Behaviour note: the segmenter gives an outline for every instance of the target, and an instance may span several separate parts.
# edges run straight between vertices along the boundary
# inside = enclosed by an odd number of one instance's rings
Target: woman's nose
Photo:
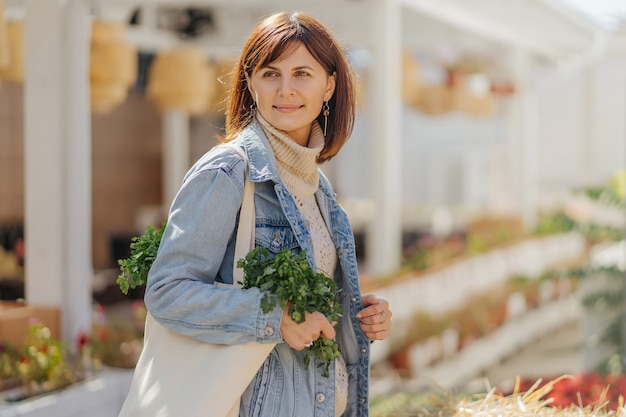
[[[280,84],[279,90],[279,94],[284,96],[288,95],[292,95],[295,93],[292,81],[290,77],[283,77]]]

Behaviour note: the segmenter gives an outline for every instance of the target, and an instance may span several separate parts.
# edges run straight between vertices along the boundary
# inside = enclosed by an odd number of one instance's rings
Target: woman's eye
[[[268,78],[277,77],[280,75],[276,72],[272,71],[268,71],[263,74],[263,77]]]
[[[309,73],[305,71],[298,71],[295,75],[298,77],[302,77],[310,75],[309,74]]]

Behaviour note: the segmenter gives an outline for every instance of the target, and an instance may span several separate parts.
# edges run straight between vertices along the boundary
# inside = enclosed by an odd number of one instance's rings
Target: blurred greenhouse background
[[[626,59],[626,1],[610,0],[285,0],[0,0],[0,416],[116,416],[141,346],[144,313],[141,288],[125,296],[117,288],[118,260],[128,256],[131,239],[150,226],[159,227],[187,168],[214,144],[223,127],[224,100],[232,66],[249,32],[262,17],[279,10],[309,12],[327,25],[343,43],[359,79],[358,115],[353,135],[337,157],[323,166],[353,224],[364,292],[374,291],[390,300],[394,317],[393,337],[373,345],[372,415],[393,415],[412,402],[401,395],[427,391],[434,386],[448,390],[472,390],[486,378],[506,391],[517,375],[527,381],[569,373],[624,376],[626,363]],[[24,352],[42,344],[58,347],[59,357],[39,352],[26,367]],[[47,396],[30,397],[61,387],[71,387]]]

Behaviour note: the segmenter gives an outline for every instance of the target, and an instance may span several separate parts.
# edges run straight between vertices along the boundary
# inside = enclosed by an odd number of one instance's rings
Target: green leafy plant
[[[78,377],[72,367],[71,353],[69,347],[62,341],[56,340],[52,338],[50,330],[46,327],[42,325],[30,326],[27,344],[21,361],[18,367],[20,373],[27,384],[34,383],[48,385],[52,388],[63,386],[76,381]]]
[[[314,272],[308,265],[305,252],[296,254],[288,250],[284,250],[272,258],[266,248],[258,247],[252,251],[243,259],[238,260],[237,266],[244,269],[243,289],[257,287],[264,293],[261,306],[264,312],[270,312],[279,303],[284,310],[290,301],[288,313],[296,323],[304,322],[306,313],[318,311],[325,315],[331,322],[339,322],[342,312],[338,296],[337,286],[334,280],[321,273]],[[143,235],[132,239],[130,258],[118,260],[122,272],[116,281],[124,295],[131,288],[146,284],[149,271],[156,256],[166,222],[162,227],[159,231],[149,225]],[[322,361],[321,366],[326,365],[324,375],[328,376],[330,364],[341,356],[337,344],[334,340],[319,337],[305,354],[305,366],[309,366],[313,353]]]
[[[540,213],[537,224],[534,231],[535,235],[544,236],[562,233],[568,233],[573,231],[577,228],[576,222],[569,217],[563,210],[559,210],[553,213]]]
[[[10,401],[17,401],[60,388],[82,380],[86,377],[86,370],[77,351],[64,341],[54,338],[49,328],[40,323],[29,326],[29,330],[23,347],[19,349],[0,343],[0,388],[12,388],[1,400]]]
[[[149,271],[156,256],[166,223],[164,222],[159,230],[152,226],[148,226],[145,233],[141,236],[132,238],[130,246],[131,254],[129,258],[118,260],[121,272],[116,281],[123,293],[127,294],[129,290],[146,284]]]
[[[7,343],[0,342],[0,391],[19,385],[20,379],[18,364],[20,363],[21,355],[17,348]]]
[[[244,281],[242,285],[243,289],[258,287],[264,294],[261,303],[261,307],[265,313],[272,311],[277,304],[288,311],[292,319],[297,323],[303,323],[306,314],[318,311],[325,315],[330,322],[337,322],[341,318],[342,311],[338,297],[337,286],[333,279],[321,273],[313,271],[309,265],[304,251],[297,254],[285,249],[272,258],[265,247],[257,247],[248,254],[245,259],[237,261],[237,266],[244,269]],[[319,366],[325,366],[324,376],[328,376],[331,363],[341,356],[337,344],[334,340],[319,337],[307,351],[305,355],[305,367],[309,366],[313,353],[323,362]]]
[[[599,342],[612,347],[619,351],[622,344],[622,338],[623,334],[622,323],[624,312],[623,302],[624,298],[624,289],[619,286],[624,277],[624,271],[619,269],[616,265],[610,266],[595,266],[586,268],[580,279],[588,279],[597,280],[599,276],[604,276],[608,281],[609,286],[603,285],[596,287],[582,298],[582,306],[588,311],[599,311],[612,312],[616,313],[599,335]],[[598,366],[596,370],[603,373],[608,373],[613,372],[624,373],[625,369],[619,354],[612,355]]]
[[[626,207],[626,170],[621,170],[603,184],[599,186],[592,186],[584,188],[578,191],[586,196],[590,199],[608,206],[613,206],[618,208],[622,208]]]

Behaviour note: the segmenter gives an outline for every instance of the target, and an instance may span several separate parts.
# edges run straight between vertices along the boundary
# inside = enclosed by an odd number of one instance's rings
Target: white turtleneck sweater
[[[293,197],[300,211],[305,217],[309,223],[309,231],[313,240],[314,256],[318,271],[322,272],[332,278],[337,261],[337,254],[327,226],[321,213],[315,197],[319,182],[318,164],[316,159],[324,145],[324,136],[318,123],[313,123],[309,139],[308,147],[301,146],[293,139],[264,120],[261,115],[257,113],[257,118],[263,127],[272,148],[277,161],[278,173]]]
[[[307,147],[301,146],[291,137],[271,125],[257,111],[257,118],[263,127],[277,161],[278,173],[294,199],[300,211],[305,217],[309,223],[309,229],[313,242],[315,262],[318,270],[333,278],[337,260],[337,253],[327,226],[321,213],[315,197],[319,184],[319,175],[317,157],[322,150],[325,142],[324,136],[318,122],[313,122]],[[336,416],[340,416],[345,411],[347,404],[347,371],[343,358],[336,363],[335,388],[335,402]]]

